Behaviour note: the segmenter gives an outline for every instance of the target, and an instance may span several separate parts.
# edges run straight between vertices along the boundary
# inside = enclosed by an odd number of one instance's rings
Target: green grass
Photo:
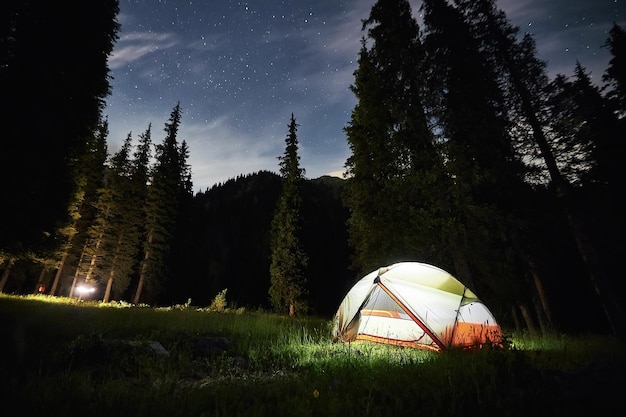
[[[507,349],[438,353],[362,343],[342,344],[330,341],[331,321],[323,318],[290,318],[262,312],[240,311],[215,312],[184,305],[165,310],[145,307],[116,308],[42,296],[20,297],[0,295],[0,324],[2,332],[0,399],[3,405],[2,415],[177,416],[472,416],[476,415],[519,416],[554,413],[574,415],[608,413],[619,405],[625,381],[626,348],[612,337],[598,335],[572,336],[557,334],[538,338],[519,333],[507,333]],[[225,336],[231,343],[229,349],[212,354],[199,355],[194,351],[200,338]],[[146,346],[156,340],[167,350],[168,355],[157,355]]]

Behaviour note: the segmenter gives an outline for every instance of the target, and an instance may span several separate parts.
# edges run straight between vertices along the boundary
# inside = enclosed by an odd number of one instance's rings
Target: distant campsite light
[[[80,296],[82,296],[95,292],[95,287],[88,285],[80,285],[76,287],[76,291],[78,292]]]

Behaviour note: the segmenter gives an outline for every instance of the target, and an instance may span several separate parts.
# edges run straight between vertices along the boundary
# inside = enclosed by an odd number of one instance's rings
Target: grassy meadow
[[[585,415],[589,413],[611,415],[620,406],[626,381],[626,346],[613,338],[600,335],[555,335],[535,337],[508,331],[505,349],[436,353],[404,348],[360,343],[344,344],[331,342],[331,321],[327,318],[290,318],[264,312],[197,307],[186,305],[163,309],[110,305],[41,296],[20,297],[0,294],[1,355],[0,360],[0,396],[3,416],[268,416],[525,416],[553,414]]]

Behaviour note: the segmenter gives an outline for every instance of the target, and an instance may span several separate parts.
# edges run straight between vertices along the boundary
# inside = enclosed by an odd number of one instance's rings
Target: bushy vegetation
[[[3,331],[0,392],[5,408],[3,415],[228,416],[266,416],[517,415],[611,411],[618,403],[626,369],[626,348],[613,338],[594,335],[570,336],[556,334],[539,338],[509,333],[505,350],[451,351],[441,354],[426,351],[360,343],[344,344],[331,342],[331,321],[323,318],[292,318],[259,311],[230,311],[222,313],[188,305],[169,309],[83,302],[46,296],[21,297],[0,295],[0,321]]]

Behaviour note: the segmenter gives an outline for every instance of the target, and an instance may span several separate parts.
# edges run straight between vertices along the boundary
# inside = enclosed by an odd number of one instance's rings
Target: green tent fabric
[[[489,345],[502,345],[502,331],[491,312],[472,291],[446,271],[428,264],[415,262],[402,262],[381,268],[366,275],[353,286],[342,301],[335,316],[333,335],[334,340],[348,342],[359,340],[442,351],[453,348],[471,348]]]

